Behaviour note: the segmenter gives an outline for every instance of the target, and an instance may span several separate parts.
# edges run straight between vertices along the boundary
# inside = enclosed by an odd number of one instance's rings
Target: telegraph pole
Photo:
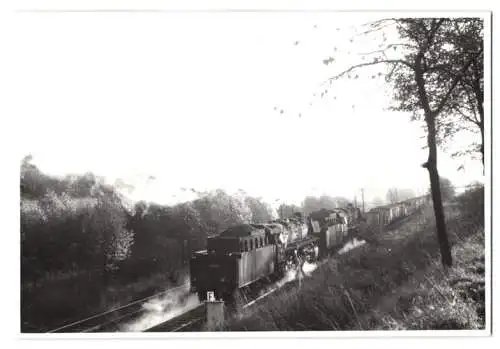
[[[362,212],[365,213],[365,209],[364,196],[364,188],[361,188],[362,204]]]

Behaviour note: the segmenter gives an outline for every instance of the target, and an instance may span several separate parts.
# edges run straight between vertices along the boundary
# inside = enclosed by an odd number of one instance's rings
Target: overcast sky
[[[427,187],[428,173],[420,167],[427,156],[419,125],[409,122],[409,115],[385,111],[391,94],[382,81],[367,79],[337,82],[326,99],[313,98],[320,83],[342,66],[351,62],[351,50],[361,51],[370,44],[361,40],[354,46],[348,42],[354,26],[370,19],[360,13],[189,13],[22,13],[16,23],[18,33],[16,37],[17,112],[22,121],[21,157],[31,152],[35,162],[44,172],[60,175],[90,171],[111,181],[119,177],[136,187],[133,198],[168,203],[187,198],[179,194],[179,188],[245,190],[251,194],[265,198],[299,202],[307,195],[360,196],[359,188],[365,188],[367,202],[375,196],[384,197],[388,188],[393,186],[421,190]],[[460,186],[482,177],[480,163],[468,162],[465,171],[457,172],[458,162],[441,153],[439,159],[439,172]],[[333,53],[339,65],[326,67],[321,61]]]

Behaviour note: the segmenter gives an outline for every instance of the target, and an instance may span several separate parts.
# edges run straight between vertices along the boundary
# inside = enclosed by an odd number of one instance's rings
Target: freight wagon
[[[402,202],[374,208],[366,213],[366,220],[369,225],[374,226],[380,226],[381,223],[382,226],[386,226],[402,218],[409,216],[413,214],[421,207],[426,203],[430,202],[430,196],[427,195],[406,200]]]

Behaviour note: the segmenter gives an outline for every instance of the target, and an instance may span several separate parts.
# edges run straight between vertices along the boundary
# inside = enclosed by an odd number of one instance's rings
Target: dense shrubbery
[[[484,187],[482,184],[476,183],[469,189],[464,193],[457,197],[457,201],[459,205],[463,217],[475,224],[478,224],[484,227],[484,219],[485,221],[484,210],[485,196]]]

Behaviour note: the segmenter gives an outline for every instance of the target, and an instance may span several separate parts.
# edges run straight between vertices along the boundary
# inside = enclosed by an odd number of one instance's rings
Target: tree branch
[[[478,126],[480,126],[479,122],[468,116],[467,116],[458,106],[451,109],[457,112],[466,120]]]
[[[352,66],[338,74],[334,76],[329,78],[320,85],[323,85],[337,79],[338,79],[343,76],[356,69],[367,66],[371,66],[381,64],[401,64],[407,66],[412,69],[414,69],[413,65],[407,61],[398,59],[385,59],[383,60],[377,60],[372,62],[362,63],[355,65]]]
[[[389,49],[392,48],[400,46],[405,47],[416,49],[418,49],[415,45],[400,43],[402,44],[390,44],[386,46],[386,47],[382,49],[376,50],[369,52],[362,53],[358,53],[358,55],[370,55],[378,53],[383,53]]]
[[[472,111],[472,113],[476,112],[474,110],[475,108],[469,104],[465,103],[465,104],[458,101],[456,101],[450,105],[450,109],[458,108],[466,110]]]
[[[424,70],[423,73],[431,73],[435,71],[440,71],[453,75],[453,72],[447,68],[451,65],[448,63],[444,64],[439,64],[434,66],[426,67],[428,68]]]
[[[446,103],[454,89],[461,79],[469,67],[472,63],[474,59],[473,55],[469,60],[462,68],[458,74],[455,77],[448,91],[439,104],[435,111],[435,115],[438,115],[444,107]],[[483,50],[483,49],[478,53],[481,54]]]
[[[430,30],[428,34],[428,40],[426,50],[427,50],[432,46],[434,38],[437,32],[437,31],[444,21],[445,20],[444,18],[440,18],[437,22],[434,20],[433,21],[433,26]]]
[[[468,99],[470,108],[469,109],[471,110],[475,120],[477,121],[476,123],[479,127],[480,125],[480,121],[477,119],[476,106],[477,108],[476,104],[477,100],[471,96],[471,92],[464,86],[465,93]]]
[[[393,19],[381,19],[383,20],[378,20],[374,22],[369,22],[362,25],[366,27],[367,26],[372,28],[362,32],[355,35],[358,36],[365,35],[370,33],[379,31],[391,25],[394,25],[394,23],[390,23],[390,21],[396,21]]]
[[[402,25],[401,26],[401,22],[405,22],[401,20],[396,20],[396,25],[398,29],[398,30],[403,32],[410,38],[415,42],[418,44],[419,43],[420,43],[417,36],[415,36],[413,32],[407,29]],[[420,49],[420,46],[417,48]]]

